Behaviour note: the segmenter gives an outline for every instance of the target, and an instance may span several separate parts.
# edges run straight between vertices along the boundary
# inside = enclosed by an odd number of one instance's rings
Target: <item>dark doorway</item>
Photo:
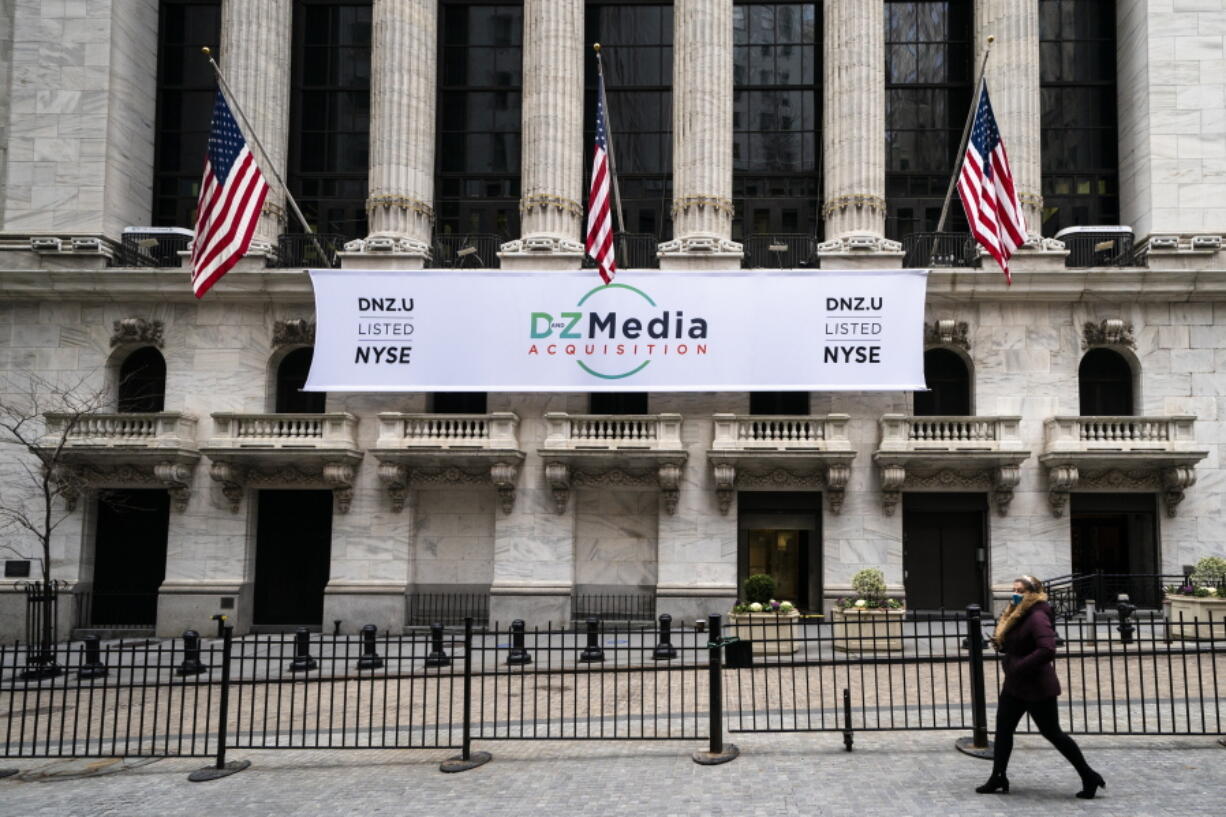
[[[333,497],[328,490],[266,490],[259,491],[253,624],[261,625],[318,627],[323,623],[323,593],[329,577]]]
[[[919,416],[969,416],[971,412],[970,378],[966,364],[958,354],[949,349],[928,349],[924,355],[925,378],[928,390],[914,392],[914,415]]]
[[[1131,602],[1144,608],[1157,608],[1161,602],[1160,564],[1157,539],[1156,494],[1072,494],[1071,499],[1071,559],[1073,574],[1090,577],[1079,585],[1079,603],[1093,598],[1100,607],[1114,607],[1120,593],[1128,593]]]
[[[983,494],[928,494],[912,493],[904,495],[903,540],[904,583],[908,608],[913,611],[960,611],[970,604],[978,604],[987,609],[986,557],[987,553],[986,513],[988,504]]]
[[[487,392],[455,392],[453,393],[435,393],[430,396],[431,413],[448,414],[487,414]]]
[[[802,392],[750,392],[750,414],[766,416],[807,416],[810,412],[810,393]]]
[[[164,411],[166,368],[164,359],[160,352],[152,347],[143,347],[131,353],[123,362],[120,368],[117,391],[118,412],[123,413],[152,413]]]
[[[1133,372],[1127,361],[1119,354],[1109,349],[1093,349],[1083,357],[1079,369],[1080,416],[1131,416],[1133,412]]]
[[[770,575],[776,582],[776,599],[790,601],[802,610],[820,610],[822,601],[822,570],[820,524],[821,493],[741,493],[738,504],[738,592],[748,576],[760,573]]]
[[[313,357],[313,348],[305,347],[290,352],[283,358],[278,367],[276,387],[276,401],[275,412],[280,413],[321,413],[325,412],[326,392],[308,392],[302,390],[307,380]]]
[[[156,623],[158,590],[165,577],[169,513],[169,493],[164,490],[114,490],[101,492],[99,496],[95,544],[94,577],[88,621],[81,621],[84,626],[122,628],[153,628]]]
[[[648,393],[593,393],[589,395],[589,411],[593,414],[620,415],[642,415],[648,413]]]

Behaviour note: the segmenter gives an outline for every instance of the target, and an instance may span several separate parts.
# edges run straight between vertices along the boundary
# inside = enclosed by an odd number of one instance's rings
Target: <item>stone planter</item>
[[[834,649],[849,652],[878,652],[902,650],[902,637],[905,609],[853,609],[844,610],[837,609],[833,612],[834,622]]]
[[[1169,604],[1168,634],[1170,639],[1195,640],[1226,640],[1226,598],[1182,596],[1166,596],[1164,601]]]
[[[796,652],[800,645],[794,640],[795,629],[799,622],[799,611],[794,610],[788,614],[765,613],[728,613],[727,636],[752,641],[754,655],[767,655],[790,654]]]

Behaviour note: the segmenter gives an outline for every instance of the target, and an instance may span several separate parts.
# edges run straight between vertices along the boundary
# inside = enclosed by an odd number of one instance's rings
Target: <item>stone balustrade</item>
[[[824,416],[777,416],[714,414],[714,428],[713,451],[852,450],[847,428],[850,417],[845,414],[832,414]]]
[[[543,446],[546,450],[579,451],[615,451],[619,450],[682,451],[681,434],[681,414],[635,415],[612,415],[570,414],[562,412],[545,413],[547,432]]]
[[[212,448],[255,449],[281,449],[340,448],[357,450],[356,432],[358,419],[349,413],[305,414],[286,414],[264,413],[257,414],[213,413],[214,435],[207,445]]]
[[[1045,448],[1048,452],[1109,451],[1173,451],[1195,441],[1194,430],[1195,416],[1058,416],[1045,420]]]
[[[1023,447],[1020,432],[1020,416],[914,416],[887,414],[880,419],[881,441],[879,452],[932,451],[1020,451]]]
[[[114,413],[79,415],[52,413],[46,415],[46,438],[53,440],[63,439],[66,446],[73,449],[140,448],[195,448],[197,419],[193,416],[175,412],[152,413]]]
[[[379,414],[378,448],[429,449],[455,450],[514,449],[518,446],[518,416],[511,412],[499,412],[487,414],[441,414],[384,412]]]

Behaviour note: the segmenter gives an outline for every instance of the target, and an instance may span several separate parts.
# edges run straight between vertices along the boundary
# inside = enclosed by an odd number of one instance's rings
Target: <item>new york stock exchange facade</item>
[[[1226,2],[1178,11],[1140,0],[759,3],[398,0],[105,0],[0,3],[0,357],[12,390],[26,372],[109,395],[66,439],[51,570],[74,594],[61,610],[60,630],[208,631],[219,614],[243,631],[294,626],[391,629],[461,618],[565,622],[591,615],[687,621],[729,609],[746,575],[771,573],[781,596],[810,611],[828,611],[862,567],[882,568],[892,594],[918,612],[997,603],[1015,575],[1134,574],[1133,602],[1158,605],[1158,578],[1223,550],[1219,411],[1226,411]],[[200,46],[211,46],[268,157],[320,235],[323,253],[304,235],[275,183],[249,254],[200,301],[192,296],[186,261],[214,86]],[[982,55],[992,35],[987,78],[1032,238],[1012,259],[1013,286],[970,240],[956,200],[943,234],[935,231]],[[602,304],[597,273],[585,266],[581,241],[595,113],[595,41],[601,42],[625,226],[618,225],[619,297],[656,308],[638,324]],[[884,389],[821,380],[822,338],[833,332],[860,344],[879,320],[908,334],[885,345],[923,375]],[[38,544],[10,529],[4,539],[0,638],[23,632],[22,563],[37,564]],[[919,284],[908,323],[837,300],[788,298],[790,282],[837,280],[906,310],[904,281]],[[650,366],[612,369],[595,362],[609,344],[643,343],[657,318]],[[5,502],[38,507],[18,451],[0,460]],[[314,392],[326,357],[377,379]],[[569,380],[515,381],[533,348]],[[344,330],[378,332],[373,343],[336,339],[326,309],[353,309]],[[453,306],[429,312],[429,286],[446,290]],[[420,376],[442,337],[453,355]],[[698,372],[677,391],[659,372]],[[514,316],[513,338],[492,318],[501,309]],[[46,417],[50,437],[66,419]]]

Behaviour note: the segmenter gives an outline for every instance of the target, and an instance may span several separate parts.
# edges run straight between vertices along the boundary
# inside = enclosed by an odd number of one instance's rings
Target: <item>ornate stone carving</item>
[[[968,334],[969,327],[967,322],[950,319],[941,319],[925,325],[925,344],[929,346],[956,346],[965,350],[969,350],[970,346]]]
[[[391,499],[391,508],[394,513],[400,513],[405,506],[409,491],[409,484],[410,476],[407,467],[403,464],[388,462],[382,462],[377,469],[377,475],[380,481],[384,483]]]
[[[60,463],[52,468],[50,478],[54,486],[56,493],[64,499],[66,510],[70,513],[75,511],[77,505],[85,483],[80,469],[71,467]]]
[[[1164,501],[1168,517],[1176,517],[1177,507],[1183,500],[1185,490],[1195,484],[1196,478],[1194,467],[1189,465],[1180,465],[1165,469],[1162,473],[1162,478]]]
[[[210,477],[216,482],[221,484],[223,495],[229,502],[231,511],[235,513],[239,510],[244,491],[243,484],[246,479],[242,469],[231,463],[213,461],[210,466]]]
[[[314,344],[315,340],[316,329],[314,321],[299,318],[274,322],[273,347],[290,346],[310,346]]]
[[[615,468],[610,470],[597,473],[579,471],[573,474],[572,483],[573,487],[649,487],[654,488],[657,484],[657,476],[651,473],[631,473]]]
[[[671,515],[675,514],[679,498],[679,492],[683,470],[681,465],[674,463],[664,463],[659,466],[658,477],[661,492],[664,502],[666,512]]]
[[[498,493],[500,506],[504,514],[510,514],[513,508],[516,494],[516,483],[519,471],[518,462],[495,462],[490,469],[490,477]]]
[[[1020,468],[1016,465],[1003,465],[996,469],[992,477],[992,496],[998,512],[1002,516],[1007,515],[1008,507],[1012,500],[1014,490],[1020,481]]]
[[[1088,349],[1095,346],[1123,346],[1135,349],[1136,345],[1131,322],[1117,319],[1106,319],[1097,324],[1090,322],[1085,323],[1083,329],[1083,349]]]
[[[810,489],[821,489],[824,485],[821,475],[817,473],[794,473],[782,468],[777,468],[769,471],[755,472],[748,472],[743,469],[737,472],[736,479],[737,488],[751,488],[775,490],[795,489],[799,490]]]
[[[148,320],[138,317],[130,317],[113,321],[113,333],[109,343],[113,347],[125,344],[150,344],[161,348],[163,344],[164,323],[159,320]]]
[[[181,513],[185,511],[190,497],[190,484],[193,468],[185,463],[173,462],[168,462],[157,463],[154,467],[154,477],[159,482],[165,484],[172,500],[172,504],[175,510]]]
[[[332,487],[338,513],[347,514],[351,507],[353,492],[353,482],[355,474],[355,467],[349,462],[331,462],[324,464],[322,473],[323,481]]]
[[[1048,468],[1049,498],[1049,504],[1054,516],[1062,518],[1070,491],[1078,484],[1080,477],[1078,467],[1071,465],[1055,465]]]
[[[561,514],[565,511],[569,495],[571,475],[570,467],[566,463],[554,461],[545,464],[545,478],[552,492],[556,513]]]
[[[713,465],[717,502],[721,514],[726,515],[729,510],[736,493],[736,479],[737,475],[735,466],[725,463]]]
[[[423,487],[441,485],[480,485],[487,484],[489,477],[488,473],[480,472],[476,473],[452,466],[444,468],[415,468],[408,473],[411,485],[417,487]]]
[[[835,463],[828,466],[825,476],[825,487],[832,513],[840,514],[844,500],[846,487],[849,482],[851,470],[849,464],[843,463]]]
[[[883,507],[884,514],[891,517],[901,498],[901,491],[907,477],[906,469],[902,465],[890,464],[880,467],[880,473]]]

